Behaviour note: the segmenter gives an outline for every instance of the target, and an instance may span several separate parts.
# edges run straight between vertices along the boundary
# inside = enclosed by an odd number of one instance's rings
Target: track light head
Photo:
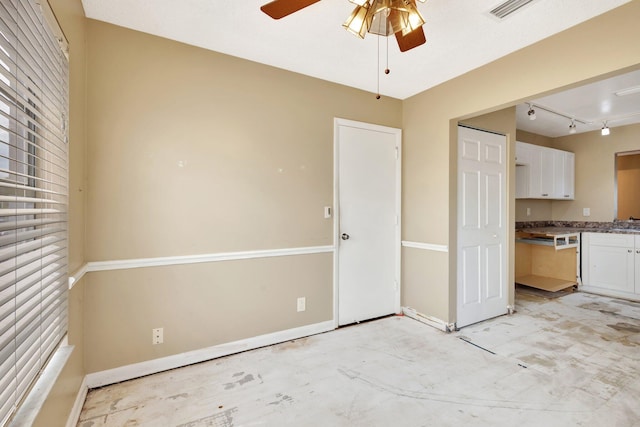
[[[569,126],[569,133],[571,134],[575,134],[577,132],[576,125],[574,121],[575,120],[572,120]]]
[[[605,121],[601,130],[601,134],[602,136],[606,136],[610,134],[610,130]]]
[[[530,120],[535,120],[536,118],[536,114],[534,109],[530,106],[529,110],[527,114],[528,114]]]

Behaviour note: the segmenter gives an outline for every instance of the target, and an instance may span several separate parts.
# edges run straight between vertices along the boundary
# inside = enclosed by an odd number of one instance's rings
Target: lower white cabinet
[[[583,290],[621,297],[636,299],[640,299],[640,235],[605,233],[582,233],[582,274]]]

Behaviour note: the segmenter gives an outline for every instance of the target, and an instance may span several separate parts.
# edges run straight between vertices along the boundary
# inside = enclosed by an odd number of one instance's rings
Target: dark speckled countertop
[[[539,234],[545,234],[551,236],[555,236],[583,232],[611,233],[632,234],[640,234],[640,221],[625,221],[603,222],[562,221],[536,221],[534,222],[516,222],[516,231],[529,232]]]

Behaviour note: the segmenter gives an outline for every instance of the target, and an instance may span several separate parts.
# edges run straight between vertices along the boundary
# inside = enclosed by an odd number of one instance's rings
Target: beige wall
[[[455,211],[450,208],[456,196],[455,181],[457,157],[455,151],[456,140],[454,126],[458,119],[498,110],[541,95],[594,80],[623,70],[627,71],[640,65],[640,50],[637,46],[640,32],[636,17],[640,15],[640,1],[633,1],[612,11],[523,49],[406,100],[403,104],[404,153],[403,240],[450,246],[447,263],[442,263],[442,254],[426,250],[403,263],[404,290],[416,299],[406,302],[423,314],[436,316],[450,322],[455,320],[455,299],[456,279],[455,274],[456,256],[451,247],[455,242]]]
[[[389,98],[378,99],[372,94],[95,21],[88,20],[88,138],[87,259],[93,261],[191,255],[239,251],[333,245],[333,222],[323,218],[323,207],[333,204],[333,118],[339,117],[400,128],[402,121],[402,101]],[[323,254],[90,273],[86,287],[85,362],[88,373],[268,333],[333,319],[332,256]],[[164,345],[151,346],[151,328],[164,327]],[[307,311],[296,313],[296,297],[307,297]]]
[[[85,178],[85,83],[85,20],[84,13],[80,0],[48,0],[69,43],[70,54],[69,69],[70,74],[69,161],[69,270],[71,275],[84,264],[85,214],[84,208],[86,191]],[[85,374],[84,365],[84,331],[83,327],[84,307],[83,299],[85,280],[80,280],[69,293],[68,326],[68,343],[74,345],[74,349],[59,378],[35,421],[34,426],[57,426],[64,425],[74,403]]]
[[[610,221],[614,220],[615,200],[615,153],[640,149],[640,124],[612,128],[609,136],[602,136],[599,131],[587,132],[554,139],[554,147],[575,153],[575,178],[576,184],[574,201],[558,201],[552,203],[552,220],[594,221]],[[585,207],[590,208],[591,216],[583,218],[582,213]]]

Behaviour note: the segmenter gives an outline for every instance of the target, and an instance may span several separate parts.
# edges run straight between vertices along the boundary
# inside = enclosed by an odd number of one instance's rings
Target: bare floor
[[[82,427],[129,426],[237,427],[242,426],[466,426],[619,426],[640,427],[640,304],[582,293],[574,293],[552,299],[519,292],[515,314],[494,319],[447,334],[405,317],[392,317],[162,373],[90,391],[78,425]]]

